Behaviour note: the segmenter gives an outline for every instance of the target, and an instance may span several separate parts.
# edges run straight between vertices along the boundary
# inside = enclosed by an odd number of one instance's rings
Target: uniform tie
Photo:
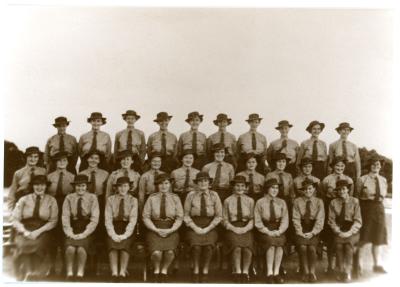
[[[96,189],[96,175],[95,175],[96,173],[94,169],[91,173],[90,183],[91,181],[90,191],[91,193],[95,193]]]
[[[284,189],[284,183],[283,174],[281,171],[279,174],[279,197],[283,198],[285,196]]]
[[[376,190],[375,195],[375,201],[379,201],[380,199],[381,193],[379,181],[378,176],[376,176],[375,179],[375,192]]]
[[[127,140],[127,150],[130,150],[131,152],[132,148],[132,130],[129,130]]]
[[[253,131],[252,136],[252,149],[255,150],[256,150],[257,146],[256,135]]]
[[[192,141],[192,150],[194,155],[198,154],[197,153],[197,132],[193,132]]]
[[[31,167],[30,172],[30,181],[32,181],[32,180],[35,175],[35,167]]]
[[[39,219],[39,212],[40,206],[41,196],[39,196],[37,195],[35,199],[35,204],[33,214],[33,218]]]
[[[283,149],[287,147],[287,140],[285,139],[283,139],[281,147],[278,151],[278,152],[282,152]]]
[[[91,144],[90,151],[98,150],[97,149],[97,133],[98,133],[97,131],[93,131],[92,146]]]
[[[160,207],[160,218],[162,219],[166,219],[166,194],[164,193],[162,193]]]
[[[249,175],[249,193],[250,195],[254,194],[254,175],[255,174],[251,173]]]
[[[342,143],[342,150],[344,159],[347,160],[347,157],[348,155],[346,141],[343,140]]]
[[[226,145],[225,144],[225,140],[224,135],[225,137],[224,132],[221,132],[220,137],[220,142],[218,143]]]
[[[305,212],[304,219],[306,225],[310,224],[311,220],[311,201],[309,198],[306,202],[306,208]]]
[[[129,174],[128,169],[124,169],[124,177],[129,177]]]
[[[190,170],[191,169],[187,168],[185,174],[184,190],[184,192],[187,192],[189,187],[190,179]]]
[[[237,221],[242,221],[243,217],[242,207],[241,198],[240,194],[237,198]]]
[[[312,161],[314,161],[314,162],[318,160],[318,149],[317,145],[318,141],[316,140],[315,139],[313,143],[312,154]]]
[[[80,195],[77,202],[77,218],[80,219],[83,217],[82,206],[82,198]]]
[[[213,183],[213,187],[215,188],[219,187],[220,179],[221,175],[222,163],[219,163],[217,167],[217,168],[214,181]]]
[[[206,196],[204,192],[203,192],[201,196],[200,209],[200,216],[205,217],[207,216],[206,203]]]
[[[124,197],[122,197],[119,203],[118,218],[119,221],[122,221],[124,218]]]
[[[276,216],[274,203],[274,199],[271,199],[270,204],[270,220],[271,222],[275,222],[276,220]]]
[[[58,184],[57,182],[56,196],[62,196],[63,194],[63,178],[64,174],[65,173],[61,172],[59,174]]]
[[[59,150],[60,152],[64,152],[65,150],[64,134],[62,134],[60,135]]]
[[[345,200],[343,200],[341,205],[341,209],[339,217],[339,222],[341,225],[344,224],[345,220],[346,206],[346,204]]]
[[[163,156],[166,156],[167,151],[166,142],[166,134],[164,133],[162,133],[161,139],[161,143],[162,147],[161,148],[161,152]]]

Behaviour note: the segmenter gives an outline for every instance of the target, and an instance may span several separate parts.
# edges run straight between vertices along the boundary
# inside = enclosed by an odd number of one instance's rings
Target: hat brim
[[[66,121],[68,122],[58,123],[59,124],[54,123],[53,125],[54,127],[58,127],[62,124],[66,124],[64,125],[69,126],[70,122],[71,121]]]
[[[231,182],[230,180],[230,186],[232,187],[237,183],[242,183],[246,185],[246,187],[249,186],[250,183],[246,181],[242,182],[244,181],[236,181],[232,180]]]
[[[167,120],[169,120],[174,116],[169,116],[166,118],[157,118],[152,121],[159,123],[157,122],[159,122]]]
[[[211,151],[213,154],[218,151],[223,150],[227,153],[228,151],[228,147],[223,147],[225,148],[213,149]]]
[[[32,152],[25,152],[24,154],[25,158],[30,155],[34,154],[38,154],[40,158],[42,156],[43,156],[44,153],[40,151],[36,151]]]
[[[199,181],[204,180],[208,180],[211,184],[213,181],[213,179],[211,178],[201,177],[203,178],[195,179],[192,181],[197,184]]]
[[[290,128],[291,128],[294,126],[290,124],[283,124],[285,125],[281,125],[274,128],[277,130],[281,129],[281,128],[286,126]]]
[[[179,157],[179,158],[182,162],[184,156],[189,155],[193,155],[193,158],[196,159],[197,157],[198,156],[193,153],[186,153],[188,154],[184,154]]]
[[[113,187],[117,187],[123,184],[127,184],[126,183],[130,185],[131,187],[133,184],[133,182],[131,181],[129,182],[117,183],[113,184]]]
[[[193,117],[185,119],[186,122],[189,123],[191,123],[189,122],[195,118],[196,117]],[[198,117],[200,120],[200,122],[203,122],[203,115],[199,115],[201,116],[195,116]]]
[[[101,119],[103,123],[103,125],[106,124],[106,118],[102,117],[103,118],[87,118],[87,122],[90,123],[91,120],[96,119]]]
[[[350,133],[351,132],[355,129],[350,126],[348,127],[338,127],[334,129],[339,133],[340,133],[340,130],[345,128],[349,128],[350,129]]]
[[[232,122],[232,120],[230,118],[227,118],[226,120],[229,126]],[[218,123],[222,120],[213,120],[213,122],[217,127],[218,125]]]
[[[320,125],[321,127],[321,131],[323,131],[325,127],[325,124],[323,123],[315,123],[317,124],[309,125],[306,129],[306,131],[310,133],[311,133],[311,129],[316,125]]]
[[[48,187],[52,184],[51,181],[47,181],[43,182],[31,182],[28,184],[32,187],[34,186],[32,185],[44,184]]]
[[[133,116],[137,119],[135,120],[138,120],[142,117],[140,115],[126,114],[122,114],[122,118],[125,120],[127,116]]]
[[[76,181],[78,182],[72,181],[74,182],[69,183],[73,186],[80,184],[87,184],[88,185],[92,183],[89,181]]]
[[[310,185],[314,186],[314,188],[317,188],[318,184],[319,183],[314,182],[314,183],[307,184],[307,185],[303,187],[303,186],[298,189],[301,191],[303,191]]]
[[[255,120],[259,120],[260,121],[264,119],[262,118],[256,118],[258,119],[254,118],[256,119],[246,119],[246,122],[250,122]]]

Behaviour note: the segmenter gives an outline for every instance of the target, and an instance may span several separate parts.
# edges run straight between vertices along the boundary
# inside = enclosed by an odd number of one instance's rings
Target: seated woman
[[[164,283],[168,281],[168,269],[175,257],[175,253],[179,243],[179,233],[177,232],[183,221],[183,208],[179,196],[172,192],[172,185],[170,177],[166,174],[159,174],[155,179],[156,193],[151,194],[148,198],[144,206],[142,215],[144,224],[148,230],[146,234],[146,242],[153,266],[154,270],[154,282]]]
[[[359,201],[355,198],[349,195],[349,184],[347,180],[339,180],[336,185],[336,189],[339,197],[332,200],[329,206],[329,215],[328,223],[334,234],[334,241],[336,252],[336,258],[339,271],[337,278],[338,281],[349,282],[351,279],[351,274],[353,262],[353,255],[356,249],[356,245],[360,238],[360,233],[359,233],[362,223],[361,211]]]
[[[15,259],[16,274],[18,279],[28,279],[32,277],[47,275],[50,270],[50,252],[49,245],[51,241],[51,235],[50,230],[54,229],[57,223],[58,213],[57,203],[55,198],[45,193],[49,183],[45,175],[38,175],[33,176],[29,189],[33,192],[23,196],[19,199],[13,212],[13,225],[17,232],[15,239],[16,248]]]
[[[288,228],[289,219],[287,206],[284,200],[277,197],[279,190],[279,184],[277,179],[273,178],[266,181],[264,187],[265,193],[264,197],[258,200],[255,206],[254,217],[255,226],[259,232],[257,237],[260,245],[266,253],[267,279],[267,283],[284,283],[284,279],[279,274],[281,264],[283,255],[283,248],[286,242],[286,238],[285,233]]]
[[[232,258],[234,279],[235,283],[246,283],[250,282],[249,271],[254,251],[254,240],[252,230],[254,226],[253,218],[254,214],[254,201],[252,198],[245,194],[247,183],[245,177],[241,176],[236,176],[231,183],[233,187],[233,195],[229,196],[224,202],[223,209],[223,224],[226,229],[226,238]]]
[[[316,248],[319,242],[319,235],[323,228],[325,218],[324,205],[322,199],[315,197],[317,183],[310,179],[305,179],[299,192],[302,192],[302,196],[294,199],[292,218],[296,236],[295,237],[295,241],[298,249],[300,260],[300,264],[303,275],[302,276],[302,281],[313,283],[317,281],[315,270],[317,257]]]
[[[93,235],[99,220],[99,207],[96,194],[90,193],[88,191],[89,180],[87,176],[79,174],[75,177],[73,182],[74,192],[66,196],[63,204],[62,217],[63,230],[66,236],[65,244],[66,275],[68,280],[82,280],[84,275],[87,256],[89,247],[93,240]],[[77,267],[76,278],[74,275],[74,263],[76,258],[77,260]]]
[[[187,236],[187,240],[191,248],[193,259],[193,267],[192,282],[197,283],[201,282],[204,283],[208,282],[209,267],[214,248],[218,238],[218,233],[216,229],[217,225],[222,221],[222,205],[218,195],[215,191],[208,189],[211,183],[211,179],[207,172],[199,172],[196,176],[195,182],[198,186],[198,189],[190,192],[187,196],[184,206],[184,221],[188,228],[186,235]],[[200,258],[203,257],[203,265],[200,267]],[[202,273],[200,276],[200,268],[202,268]]]
[[[126,279],[128,274],[127,269],[131,248],[131,244],[133,240],[133,233],[137,222],[138,210],[138,200],[129,194],[130,186],[131,183],[129,177],[119,177],[116,182],[117,194],[112,195],[107,199],[105,209],[105,224],[108,236],[107,240],[109,251],[109,260],[113,279],[117,279],[118,276]],[[121,267],[118,273],[118,265]]]

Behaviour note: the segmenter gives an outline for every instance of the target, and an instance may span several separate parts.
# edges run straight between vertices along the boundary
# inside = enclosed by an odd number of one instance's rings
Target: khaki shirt
[[[143,131],[134,128],[130,129],[126,128],[126,129],[120,131],[115,135],[114,150],[114,155],[116,158],[119,152],[129,149],[127,145],[129,132],[131,129],[132,133],[131,137],[132,139],[132,150],[134,154],[138,155],[142,163],[144,163],[146,152],[146,146],[145,135]]]
[[[194,132],[191,130],[181,134],[178,141],[178,156],[180,157],[183,151],[184,150],[191,149],[193,150],[192,144],[193,134]],[[205,134],[201,132],[197,131],[197,139],[196,143],[197,151],[197,155],[205,155],[207,151],[207,139]]]
[[[290,160],[290,164],[292,164],[296,162],[299,149],[299,144],[295,141],[291,139],[286,139],[287,143],[286,147],[282,148],[283,138],[278,138],[280,139],[275,140],[272,142],[270,144],[267,151],[267,159],[269,164],[271,165],[273,161],[273,157],[275,153],[279,151],[282,153],[286,154],[287,158],[291,159]]]
[[[267,229],[262,221],[270,221],[270,206],[272,197],[267,194],[256,202],[254,212],[254,223],[256,228],[261,232]],[[287,207],[286,202],[282,199],[275,197],[274,200],[274,209],[277,220],[280,220],[280,225],[278,231],[282,234],[287,230],[289,222],[288,211]]]
[[[60,136],[61,135],[57,134],[49,138],[47,142],[45,147],[44,158],[44,162],[46,166],[48,166],[53,156],[59,152],[60,142]],[[70,156],[69,161],[71,161],[71,164],[74,165],[76,164],[78,157],[78,144],[76,138],[73,136],[68,134],[64,134],[64,151],[69,153]]]
[[[128,238],[132,235],[137,222],[138,216],[138,202],[136,198],[129,194],[122,196],[118,194],[109,196],[106,201],[105,210],[105,225],[107,232],[109,236],[116,235],[114,228],[113,222],[119,215],[120,200],[124,199],[124,213],[123,211],[124,216],[123,220],[128,222],[124,235]]]
[[[360,207],[358,199],[350,196],[345,200],[345,220],[354,222],[350,230],[352,234],[358,233],[362,225],[362,220]],[[331,228],[335,234],[339,234],[341,228],[337,225],[336,220],[340,215],[342,210],[342,206],[344,199],[340,198],[334,198],[330,203],[329,207],[328,224]]]
[[[107,162],[111,161],[111,155],[112,155],[111,151],[112,145],[111,139],[108,133],[101,131],[97,131],[97,137],[96,135],[97,143],[97,150],[98,150],[104,153]],[[80,136],[78,145],[79,155],[82,160],[90,150],[91,146],[92,146],[93,136],[93,130],[92,130]]]
[[[254,132],[255,136],[256,142],[256,150],[253,150],[252,143],[252,138],[253,132],[249,131],[239,136],[239,138],[237,142],[237,152],[238,154],[254,152],[257,155],[266,155],[267,153],[267,141],[265,136],[258,132]]]
[[[61,173],[63,173],[62,188],[62,195],[66,195],[71,193],[74,192],[73,186],[71,184],[74,180],[75,175],[71,173],[66,170],[60,170],[58,169],[48,175],[47,177],[48,179],[51,183],[48,189],[47,193],[52,196],[56,197],[57,193],[58,183],[60,176]]]
[[[380,175],[376,176],[370,173],[365,175],[364,175],[358,179],[356,189],[356,197],[357,197],[361,200],[373,200],[375,199],[376,189],[376,177],[378,178],[380,190],[380,200],[382,200],[386,197],[388,188],[388,186],[386,178]]]
[[[306,212],[307,201],[310,200],[311,201],[310,210],[311,211],[310,215],[310,219],[315,221],[314,226],[311,232],[313,235],[317,235],[322,231],[324,226],[325,216],[324,204],[322,199],[313,196],[309,199],[303,196],[302,196],[295,199],[293,204],[293,208],[292,219],[295,231],[297,235],[303,234],[302,228],[301,221],[305,216]]]
[[[165,133],[166,137],[166,153],[167,155],[176,157],[177,153],[177,137],[172,133],[168,131],[157,131],[149,136],[147,144],[147,154],[150,155],[153,151],[160,152],[162,151],[162,134]]]
[[[186,191],[185,192],[184,187],[186,180],[186,173],[188,168],[183,166],[179,168],[172,171],[171,176],[174,180],[174,192],[177,193],[182,193],[189,192],[195,189],[196,185],[193,181],[196,177],[196,176],[199,172],[200,171],[194,168],[190,167],[189,168],[189,185]]]

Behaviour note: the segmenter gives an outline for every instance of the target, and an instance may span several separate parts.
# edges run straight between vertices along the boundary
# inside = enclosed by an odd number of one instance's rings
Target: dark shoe
[[[347,283],[351,282],[351,275],[348,273],[343,273],[343,275],[342,282]]]
[[[275,275],[277,276],[274,276],[274,283],[279,284],[283,284],[285,282],[283,277],[279,275]]]
[[[201,274],[200,279],[200,283],[209,283],[209,278],[208,274]]]
[[[242,274],[241,279],[241,283],[248,284],[251,282],[251,279],[249,274]]]
[[[241,283],[241,274],[235,273],[232,274],[232,275],[234,283]]]
[[[167,283],[168,281],[168,275],[166,274],[161,273],[160,276],[160,283]]]
[[[112,275],[111,278],[111,282],[114,283],[118,283],[119,281],[119,277],[116,275]]]
[[[153,276],[153,282],[156,283],[161,283],[160,280],[160,274],[158,274],[154,273]]]
[[[343,276],[344,278],[343,274],[345,273],[341,272],[337,272],[336,276],[335,277],[336,281],[341,282],[343,282]]]
[[[308,283],[309,281],[309,274],[303,274],[301,278],[302,282]]]
[[[379,265],[373,267],[373,271],[374,273],[385,274],[387,273],[385,269],[381,266],[377,266]]]
[[[284,276],[288,273],[287,272],[285,268],[281,266],[279,270],[279,275]]]
[[[65,278],[65,281],[70,282],[74,282],[75,278],[72,274],[72,276],[68,276],[68,274]]]
[[[311,273],[309,275],[309,282],[312,283],[313,283],[317,282],[317,278],[315,274]]]
[[[200,283],[200,278],[199,274],[194,274],[193,272],[192,277],[192,283]]]
[[[266,282],[266,283],[270,284],[274,284],[275,283],[274,280],[274,276],[273,275],[269,275],[268,277],[267,275]]]
[[[84,282],[85,280],[84,276],[75,276],[75,282]]]

